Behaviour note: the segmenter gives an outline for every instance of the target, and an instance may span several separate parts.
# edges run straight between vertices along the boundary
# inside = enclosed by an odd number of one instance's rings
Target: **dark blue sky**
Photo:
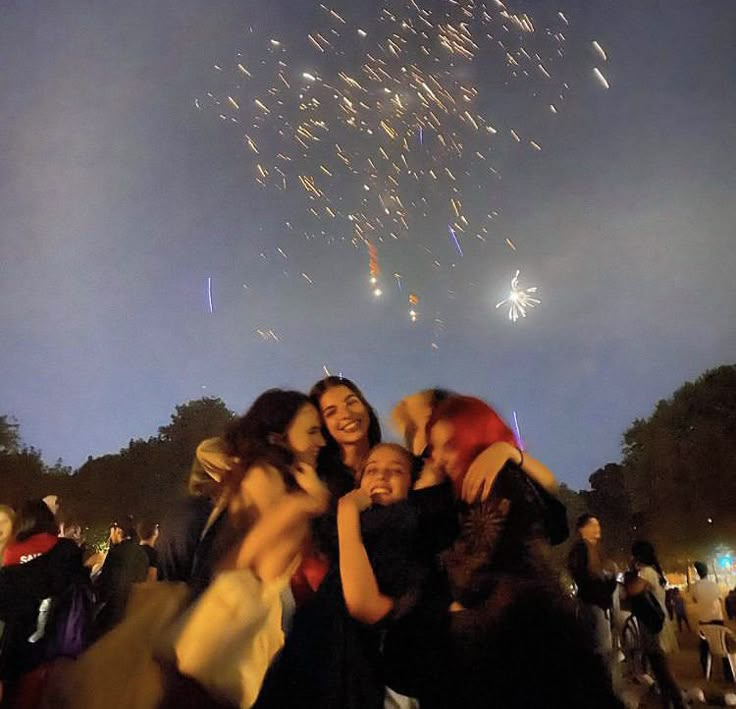
[[[243,145],[242,132],[193,104],[214,86],[213,67],[282,28],[284,36],[298,36],[311,17],[308,3],[196,1],[5,3],[0,11],[0,348],[0,411],[17,417],[24,441],[72,465],[154,433],[178,403],[204,395],[219,396],[239,411],[267,386],[309,387],[327,368],[355,379],[384,417],[395,400],[415,389],[437,384],[485,397],[507,416],[517,409],[528,447],[570,485],[583,486],[593,469],[619,456],[621,434],[634,418],[649,415],[656,402],[711,366],[736,360],[734,257],[736,195],[736,4],[721,1],[646,0],[563,2],[574,66],[566,107],[552,120],[520,115],[519,126],[543,137],[544,150],[502,155],[502,181],[480,186],[500,215],[491,245],[469,244],[462,259],[452,253],[444,223],[415,238],[414,245],[430,244],[443,264],[438,271],[423,268],[415,249],[388,246],[381,254],[385,278],[394,270],[413,274],[421,300],[416,327],[406,321],[406,298],[388,281],[384,298],[375,301],[366,285],[367,255],[339,239],[303,239],[293,201],[253,183],[253,161]],[[539,285],[543,304],[514,326],[495,307],[517,267],[526,282]],[[591,39],[605,47],[610,90],[604,91],[592,76]],[[518,108],[510,88],[487,101]],[[479,67],[475,85],[481,90],[497,66]],[[273,328],[281,341],[264,341],[255,330]],[[212,277],[214,313],[208,312],[206,278]],[[502,245],[507,236],[519,247],[515,253]],[[559,6],[525,2],[545,10]]]

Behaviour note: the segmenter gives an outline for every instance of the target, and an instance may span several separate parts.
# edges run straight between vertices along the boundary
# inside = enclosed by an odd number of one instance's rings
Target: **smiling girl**
[[[329,376],[316,383],[310,391],[310,397],[320,413],[324,424],[323,430],[326,444],[320,455],[318,462],[318,472],[325,481],[334,497],[338,498],[355,488],[360,470],[370,449],[381,441],[381,430],[377,415],[357,386],[348,379],[336,376]]]
[[[359,486],[339,499],[337,516],[339,555],[311,603],[298,613],[281,658],[271,672],[258,703],[258,708],[291,706],[378,709],[383,706],[387,683],[380,648],[385,631],[411,606],[424,571],[415,558],[419,516],[408,498],[415,476],[415,459],[408,451],[396,444],[380,444],[367,451],[364,464],[358,475]]]

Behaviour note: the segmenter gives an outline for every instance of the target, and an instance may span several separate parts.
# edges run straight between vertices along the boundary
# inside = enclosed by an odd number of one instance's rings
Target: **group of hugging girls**
[[[218,438],[202,442],[196,456],[204,476],[225,491],[219,498],[229,532],[221,528],[206,556],[218,561],[200,576],[211,576],[223,569],[250,569],[263,584],[289,574],[289,602],[283,604],[284,645],[268,667],[255,704],[256,708],[297,707],[367,709],[385,707],[616,707],[605,668],[576,620],[571,600],[565,595],[548,551],[567,536],[566,511],[557,498],[554,474],[516,445],[512,431],[490,406],[479,399],[434,389],[408,396],[394,408],[392,419],[405,444],[382,443],[379,419],[357,386],[346,378],[330,376],[318,382],[309,394],[275,389],[266,392]]]

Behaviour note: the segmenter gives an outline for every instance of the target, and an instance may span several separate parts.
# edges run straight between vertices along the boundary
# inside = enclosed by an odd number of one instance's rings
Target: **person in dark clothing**
[[[270,671],[256,706],[260,709],[293,706],[332,709],[380,709],[384,702],[386,680],[381,653],[381,641],[386,629],[412,607],[425,570],[418,563],[416,555],[418,520],[415,509],[408,499],[415,461],[408,451],[395,444],[379,444],[369,452],[359,488],[344,495],[338,503],[339,560],[331,568],[312,601],[298,612],[283,652]]]
[[[601,530],[599,521],[595,516],[586,513],[580,516],[575,525],[580,538],[571,549],[568,558],[568,569],[577,587],[577,594],[579,617],[589,630],[597,652],[608,662],[612,651],[612,639],[609,613],[613,602],[613,596],[617,583],[614,576],[606,574],[603,570],[599,550],[600,546]]]
[[[163,521],[158,545],[157,578],[162,581],[181,581],[186,582],[190,580],[195,554],[202,532],[213,508],[213,502],[205,497],[188,496],[174,503]]]
[[[213,470],[201,462],[199,458],[200,449],[206,454],[207,446],[215,442],[221,444],[221,439],[208,439],[199,445],[193,461],[187,484],[187,495],[173,501],[163,521],[162,528],[157,546],[158,558],[157,570],[158,580],[190,582],[192,577],[205,528],[222,491],[222,471]],[[205,555],[199,553],[200,559]]]
[[[121,523],[114,521],[110,528],[110,547],[97,582],[97,591],[99,606],[97,617],[97,631],[99,635],[104,634],[122,620],[132,585],[147,580],[149,561],[146,554],[137,543],[135,529],[130,518]]]
[[[0,679],[6,687],[10,707],[15,702],[24,702],[24,706],[34,706],[43,687],[35,676],[36,670],[55,658],[63,648],[59,646],[56,635],[58,624],[63,620],[56,611],[62,609],[63,601],[77,584],[81,587],[89,585],[89,577],[82,564],[82,552],[72,540],[60,539],[51,549],[22,564],[0,567],[0,619],[6,625],[0,655]]]
[[[736,588],[733,588],[727,595],[725,599],[724,604],[727,616],[730,621],[736,619]]]
[[[159,525],[151,520],[141,520],[137,525],[136,530],[139,540],[139,545],[148,558],[148,571],[147,576],[148,580],[157,580],[158,551],[154,548],[159,535]]]
[[[575,617],[574,609],[563,595],[557,577],[550,565],[545,503],[538,485],[523,474],[523,454],[519,453],[519,461],[508,462],[493,480],[488,498],[470,504],[459,502],[460,532],[452,547],[441,556],[448,577],[452,596],[443,661],[443,679],[427,707],[500,707],[512,709],[540,706],[587,709],[591,707],[620,707],[603,665]],[[471,397],[451,397],[438,406],[427,425],[431,453],[436,465],[450,477],[456,497],[460,499],[464,478],[476,456],[496,441],[514,442],[513,433],[486,403]]]
[[[24,503],[18,516],[14,522],[11,541],[7,545],[3,554],[3,565],[9,565],[25,563],[47,552],[55,546],[58,540],[58,527],[53,514],[45,503],[41,500],[30,500]]]
[[[684,624],[688,631],[692,632],[686,612],[684,599],[679,588],[675,587],[672,591],[671,596],[671,602],[673,614],[678,624],[678,631],[681,632]]]

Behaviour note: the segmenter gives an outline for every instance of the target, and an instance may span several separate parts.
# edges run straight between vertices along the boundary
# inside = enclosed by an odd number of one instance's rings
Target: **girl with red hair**
[[[444,672],[432,706],[489,707],[519,708],[535,706],[577,708],[620,706],[612,692],[605,670],[576,621],[570,600],[563,597],[558,575],[549,563],[549,538],[560,524],[566,526],[563,506],[523,471],[526,455],[517,449],[499,471],[489,470],[490,488],[487,498],[464,502],[463,487],[472,464],[495,444],[514,445],[513,433],[493,409],[478,398],[454,395],[437,405],[426,427],[433,465],[449,478],[458,502],[460,530],[452,546],[440,555],[452,597],[447,634],[437,645],[446,648],[442,658]]]

